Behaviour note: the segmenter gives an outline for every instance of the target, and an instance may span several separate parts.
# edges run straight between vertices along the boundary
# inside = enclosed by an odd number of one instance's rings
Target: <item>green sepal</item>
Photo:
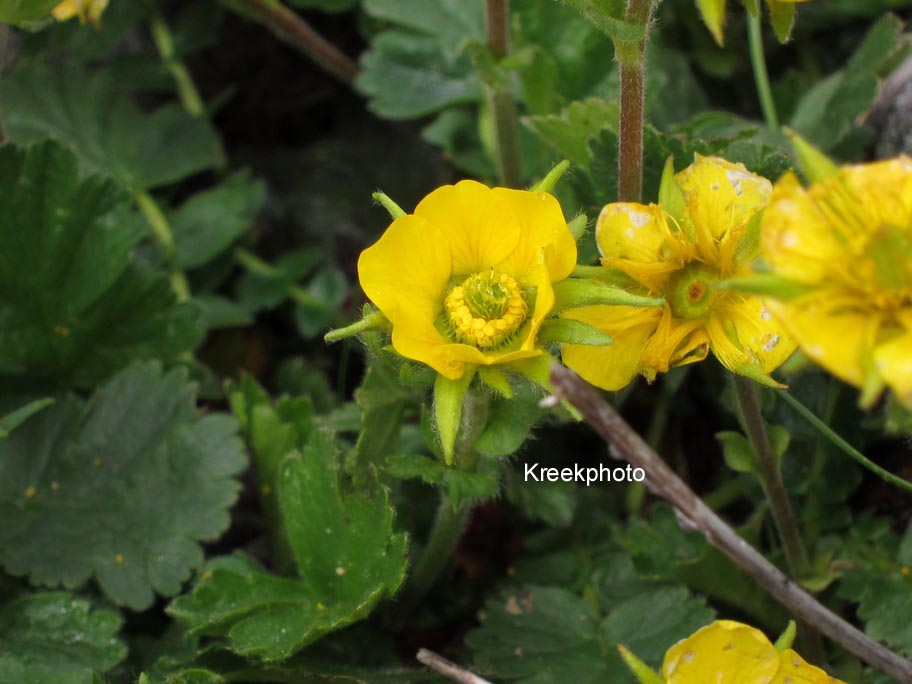
[[[782,0],[766,0],[769,10],[771,23],[781,44],[788,41],[795,23],[796,7],[794,2],[785,2]]]
[[[392,328],[391,324],[382,312],[374,310],[364,312],[364,316],[359,320],[346,327],[332,330],[324,335],[324,341],[328,343],[333,343],[362,333],[371,331],[378,332],[391,332]]]
[[[797,298],[810,292],[812,287],[771,273],[757,273],[751,275],[724,280],[716,284],[717,290],[735,291],[762,296],[766,296],[785,301]]]
[[[794,130],[786,127],[784,131],[790,142],[801,169],[807,179],[813,183],[824,181],[838,174],[838,165],[820,150],[810,143]]]
[[[563,160],[552,168],[544,178],[530,188],[530,192],[537,192],[552,193],[557,184],[566,173],[570,166],[569,160]]]
[[[782,652],[791,648],[795,640],[797,631],[796,623],[794,620],[790,620],[784,632],[779,636],[774,645],[777,651]]]
[[[526,377],[549,393],[554,392],[550,381],[552,365],[558,363],[557,359],[547,354],[510,363],[510,369]],[[575,421],[582,421],[583,417],[573,405],[565,400],[560,403]]]
[[[726,4],[726,0],[697,0],[697,4],[703,18],[705,24],[712,34],[718,45],[724,45],[724,38],[723,27],[725,16]]]
[[[618,644],[617,649],[620,657],[641,684],[663,684],[662,678],[625,646]]]
[[[387,195],[380,191],[372,193],[372,198],[387,210],[393,220],[406,216],[406,212],[394,201]]]
[[[34,415],[55,402],[55,399],[49,397],[31,401],[17,409],[0,417],[0,439],[4,438],[9,435],[12,431]]]
[[[502,370],[494,366],[483,366],[478,368],[478,376],[481,382],[493,390],[506,399],[513,399],[513,391],[508,379]]]
[[[675,177],[674,160],[674,156],[669,156],[666,160],[660,184],[659,193],[659,205],[670,215],[679,221],[683,220],[686,204],[684,195]]]
[[[615,287],[594,279],[568,279],[554,284],[555,305],[552,311],[556,313],[569,309],[593,305],[630,306],[645,307],[655,307],[664,305],[664,299],[648,297],[633,294],[623,289]]]
[[[778,382],[769,375],[765,373],[759,363],[748,363],[731,369],[733,372],[746,377],[764,386],[772,389],[783,390],[788,388],[788,386]]]
[[[568,228],[576,241],[578,242],[583,236],[585,234],[588,223],[588,217],[584,214],[580,214],[567,224]]]
[[[455,380],[451,380],[441,375],[437,376],[434,386],[434,414],[439,438],[447,465],[452,465],[455,455],[455,445],[461,419],[464,398],[473,377],[476,371],[476,367],[468,367],[461,378]]]
[[[591,325],[577,320],[561,318],[547,320],[542,324],[537,340],[542,344],[558,343],[602,346],[610,344],[614,341],[612,337]]]

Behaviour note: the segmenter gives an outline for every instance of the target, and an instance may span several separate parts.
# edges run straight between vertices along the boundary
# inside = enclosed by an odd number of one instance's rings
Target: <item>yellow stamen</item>
[[[528,310],[524,292],[514,278],[507,274],[499,273],[493,270],[474,274],[452,289],[446,298],[444,304],[448,321],[457,340],[481,349],[492,349],[506,342],[525,322]]]

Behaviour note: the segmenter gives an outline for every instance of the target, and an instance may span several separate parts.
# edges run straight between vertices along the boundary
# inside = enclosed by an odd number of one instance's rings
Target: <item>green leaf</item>
[[[910,42],[908,37],[902,33],[903,22],[897,17],[889,13],[872,27],[845,67],[820,81],[801,99],[791,120],[790,126],[825,153],[834,149],[851,132],[859,116],[870,109],[877,97],[879,78],[884,75],[909,52]]]
[[[1,0],[0,5],[0,23],[20,25],[38,21],[47,18],[55,6],[59,4],[59,0]]]
[[[629,681],[629,673],[614,646],[623,643],[649,663],[655,664],[668,647],[713,620],[713,610],[681,588],[651,588],[603,607],[604,613],[572,593],[561,589],[531,586],[516,590],[509,590],[487,603],[482,614],[482,626],[468,635],[466,641],[475,653],[475,669],[484,677],[526,684],[572,681],[581,684],[602,684],[606,682]]]
[[[497,466],[489,461],[483,461],[475,472],[462,471],[456,468],[449,467],[435,459],[419,455],[400,455],[390,457],[385,468],[386,472],[400,479],[420,479],[429,484],[443,486],[455,510],[467,502],[489,499],[496,497],[499,491],[499,475]]]
[[[331,13],[335,13],[347,11],[355,8],[359,5],[359,0],[288,0],[288,4],[300,8],[307,10],[318,10]]]
[[[402,417],[409,405],[416,403],[414,395],[401,383],[395,370],[388,364],[378,360],[368,367],[360,387],[355,392],[355,399],[361,410],[361,428],[355,448],[357,461],[361,465],[369,465],[380,466],[394,450],[402,427]]]
[[[177,304],[167,278],[134,258],[133,249],[143,232],[141,221],[131,212],[128,198],[109,182],[94,178],[80,181],[75,155],[55,143],[43,142],[24,151],[9,145],[0,148],[0,273],[0,375],[26,376],[91,388],[134,359],[155,357],[167,361],[176,359],[194,346],[201,334],[198,324],[199,311],[192,303]]]
[[[426,115],[457,104],[480,101],[482,94],[481,82],[472,63],[470,52],[463,49],[465,41],[485,42],[481,0],[365,0],[362,7],[368,15],[391,27],[375,37],[361,61],[362,69],[357,81],[357,88],[370,98],[370,109],[384,117],[394,119],[407,119]]]
[[[105,610],[93,610],[89,602],[64,592],[26,594],[0,607],[0,684],[93,684],[97,677],[114,667],[125,658],[127,650],[117,637],[123,619],[116,613]]]
[[[558,114],[552,114],[526,117],[523,122],[543,140],[554,148],[557,153],[578,165],[588,166],[591,158],[589,144],[592,139],[596,138],[604,128],[616,129],[618,120],[618,108],[615,102],[610,103],[598,98],[591,98],[574,102]]]
[[[0,443],[0,517],[6,522],[0,529],[0,563],[14,575],[28,575],[32,583],[76,588],[93,577],[112,601],[140,610],[152,604],[155,594],[174,595],[203,557],[199,541],[216,539],[229,524],[228,509],[237,496],[238,484],[233,476],[245,466],[235,421],[224,414],[197,415],[193,406],[194,385],[187,382],[184,370],[163,373],[159,363],[136,363],[112,378],[90,402],[68,396],[41,412]]]
[[[71,61],[54,68],[34,61],[0,80],[0,115],[9,138],[15,142],[31,142],[51,136],[77,151],[81,167],[88,172],[111,176],[133,192],[169,184],[223,163],[223,154],[218,137],[211,125],[201,118],[194,118],[177,105],[167,105],[150,114],[141,111],[112,75],[103,70],[91,77]]]
[[[328,633],[365,617],[381,599],[393,595],[404,579],[406,538],[393,532],[393,512],[385,491],[342,493],[335,450],[327,433],[316,432],[301,452],[292,452],[279,467],[278,494],[286,534],[298,571],[297,579],[270,575],[253,560],[243,555],[217,558],[207,565],[207,572],[190,594],[175,600],[168,609],[171,614],[186,623],[196,633],[226,638],[231,649],[245,656],[269,660],[282,660]]]
[[[182,269],[192,269],[207,263],[225,250],[250,227],[265,201],[265,188],[262,182],[251,179],[249,173],[242,171],[231,176],[220,185],[193,196],[176,210],[170,220],[175,242],[175,264]]]
[[[54,403],[55,399],[49,397],[34,400],[27,403],[19,408],[0,417],[0,439],[5,438],[13,430],[18,427],[32,416]]]
[[[542,396],[541,390],[531,382],[523,378],[515,380],[513,397],[509,399],[501,396],[495,396],[492,400],[487,422],[484,429],[474,442],[474,446],[480,453],[490,456],[507,456],[515,454],[529,438],[532,428],[545,414],[543,410],[539,408],[538,403]]]
[[[725,462],[733,471],[741,473],[757,473],[757,465],[751,445],[745,436],[737,432],[720,432],[716,434],[716,438],[722,445]]]

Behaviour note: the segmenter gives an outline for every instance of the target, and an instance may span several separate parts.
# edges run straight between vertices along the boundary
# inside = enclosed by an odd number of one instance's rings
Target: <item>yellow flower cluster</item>
[[[785,325],[809,357],[841,379],[863,389],[863,403],[873,402],[885,387],[890,387],[903,404],[912,408],[912,159],[906,157],[882,162],[846,167],[805,189],[793,173],[787,173],[775,186],[771,204],[763,216],[763,257],[776,274],[799,285],[804,294],[770,304],[770,309]]]
[[[778,650],[761,631],[741,623],[722,620],[703,628],[667,651],[661,672],[665,684],[777,684],[843,684],[829,676],[826,672],[804,661],[800,655],[790,648]]]

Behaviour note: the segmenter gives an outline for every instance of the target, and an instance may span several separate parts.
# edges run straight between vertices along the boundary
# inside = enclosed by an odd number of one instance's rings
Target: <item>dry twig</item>
[[[710,543],[721,551],[740,567],[771,595],[796,615],[872,666],[906,684],[912,684],[912,663],[872,639],[825,607],[782,572],[742,538],[695,494],[591,386],[570,370],[556,364],[552,365],[551,382],[559,399],[569,401],[619,456],[645,471],[650,489],[673,505],[679,518],[702,533]]]
[[[417,654],[417,660],[431,669],[447,677],[458,684],[491,684],[490,682],[460,667],[454,663],[433,652],[426,649],[421,649]]]

